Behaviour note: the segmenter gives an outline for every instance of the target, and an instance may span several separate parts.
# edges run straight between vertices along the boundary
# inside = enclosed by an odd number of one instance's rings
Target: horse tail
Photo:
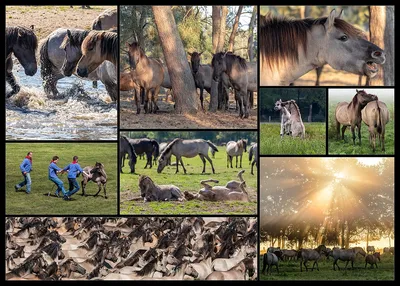
[[[376,125],[377,131],[380,135],[382,132],[382,114],[381,110],[379,106],[379,102],[377,99],[376,102],[378,113],[377,121]]]
[[[159,149],[159,145],[157,141],[153,139],[152,138],[151,142],[154,148],[155,156],[156,157],[158,157],[160,154]]]
[[[41,72],[41,76],[43,80],[46,80],[48,76],[49,75],[50,75],[54,66],[50,59],[49,60],[48,51],[49,37],[46,38],[40,42],[40,49],[39,47],[40,54],[39,58],[40,60]]]
[[[250,164],[253,157],[253,146],[251,146],[249,150],[249,164]]]
[[[218,152],[218,150],[216,146],[209,140],[206,141],[211,148],[216,152]]]
[[[102,30],[101,20],[98,16],[93,22],[92,26],[92,30]]]

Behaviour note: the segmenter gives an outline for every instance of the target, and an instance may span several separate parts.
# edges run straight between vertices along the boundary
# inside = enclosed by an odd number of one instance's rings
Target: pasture
[[[369,134],[368,127],[363,121],[361,124],[361,147],[358,143],[358,134],[356,130],[356,145],[353,145],[351,129],[347,127],[344,137],[344,141],[341,139],[337,140],[335,118],[335,109],[338,102],[330,102],[329,108],[328,131],[328,150],[329,154],[340,155],[389,155],[394,154],[394,148],[395,144],[394,139],[395,138],[394,131],[395,133],[394,121],[395,117],[394,112],[394,104],[387,104],[390,115],[390,122],[386,125],[385,136],[385,146],[386,150],[384,153],[380,148],[377,138],[377,147],[374,154],[369,142]]]
[[[31,144],[17,143],[8,143],[6,146],[6,214],[11,215],[86,215],[90,214],[103,215],[117,215],[117,143],[35,143]],[[82,188],[75,194],[71,197],[72,201],[65,201],[61,198],[54,197],[56,187],[48,178],[48,165],[54,155],[61,157],[58,163],[59,168],[63,168],[71,162],[74,155],[79,156],[79,163],[82,168],[86,166],[94,166],[96,161],[104,164],[107,175],[107,187],[106,185],[108,200],[103,197],[104,194],[102,190],[98,197],[92,197],[98,190],[97,185],[90,181],[86,187],[87,197],[81,197]],[[24,192],[15,192],[14,185],[22,181],[23,177],[20,171],[19,166],[28,151],[33,151],[33,162],[31,175],[32,183],[32,189],[29,195]],[[67,174],[63,174],[58,177],[64,182],[64,186],[68,191],[68,183]],[[80,185],[83,177],[79,176],[77,180]]]
[[[275,154],[286,155],[326,155],[326,130],[325,123],[310,123],[304,122],[306,136],[305,139],[295,138],[285,135],[282,140],[280,134],[280,123],[264,123],[260,124],[260,154],[265,155],[271,155]]]
[[[181,192],[188,191],[191,193],[196,193],[203,187],[199,184],[201,180],[212,179],[220,180],[218,184],[211,185],[224,185],[231,180],[237,180],[237,173],[242,169],[238,168],[228,169],[226,165],[226,151],[225,147],[218,146],[219,152],[216,152],[215,158],[211,158],[215,169],[216,174],[212,174],[211,166],[207,161],[206,166],[206,174],[201,174],[203,165],[200,158],[197,156],[193,158],[182,158],[188,174],[184,175],[182,167],[179,165],[179,172],[175,175],[176,166],[166,166],[162,173],[158,174],[156,165],[151,169],[143,169],[147,161],[138,159],[136,166],[136,174],[129,174],[130,170],[128,164],[128,160],[125,161],[124,173],[120,174],[120,211],[121,215],[141,214],[179,214],[183,215],[187,214],[222,214],[226,215],[237,214],[257,214],[257,169],[254,170],[255,175],[250,174],[251,167],[249,164],[248,153],[243,153],[242,166],[245,171],[243,175],[247,188],[251,202],[240,202],[236,201],[220,202],[214,202],[194,200],[181,202],[148,202],[144,203],[143,200],[131,200],[140,197],[140,191],[138,185],[138,179],[140,175],[148,175],[157,185],[168,184],[173,184],[180,188]],[[175,156],[172,156],[171,160],[172,164],[176,162]],[[235,166],[235,160],[232,165]]]
[[[368,264],[365,270],[365,257],[359,256],[354,264],[354,268],[352,271],[349,263],[348,269],[344,271],[345,262],[338,261],[341,271],[333,271],[333,260],[330,256],[329,260],[322,258],[318,264],[320,270],[311,271],[312,263],[314,262],[308,262],[307,265],[310,269],[307,273],[303,266],[303,272],[300,272],[300,260],[296,261],[279,261],[279,273],[278,275],[274,266],[272,269],[272,275],[268,275],[261,273],[263,266],[263,255],[260,254],[259,267],[259,276],[260,280],[394,280],[394,256],[390,254],[381,255],[381,262],[378,262],[378,268],[370,269]]]

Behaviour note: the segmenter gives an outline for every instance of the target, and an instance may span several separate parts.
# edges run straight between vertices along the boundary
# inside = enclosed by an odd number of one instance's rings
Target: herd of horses
[[[104,85],[109,95],[114,102],[118,99],[117,78],[118,50],[118,36],[117,29],[118,25],[117,12],[117,8],[105,10],[93,22],[91,30],[59,28],[52,32],[38,43],[38,40],[33,30],[19,26],[13,27],[6,27],[6,80],[10,85],[12,89],[7,95],[8,98],[19,92],[20,87],[16,81],[12,71],[13,64],[11,54],[15,56],[24,69],[26,75],[31,76],[35,75],[37,70],[36,50],[39,48],[40,69],[45,93],[50,97],[56,97],[60,93],[57,89],[57,81],[63,78],[71,76],[73,74],[78,76],[83,79],[94,81],[100,80]]]
[[[274,110],[280,112],[281,122],[280,136],[283,140],[284,135],[295,137],[299,137],[304,140],[305,136],[305,127],[303,123],[300,110],[295,100],[292,99],[284,102],[280,99],[275,102]]]
[[[255,280],[257,276],[257,219],[246,217],[128,217],[56,217],[7,217],[5,222],[6,228],[6,280],[48,280],[52,281],[67,280]]]
[[[340,269],[338,261],[346,262],[344,270],[346,270],[350,262],[351,264],[351,269],[354,269],[354,264],[356,261],[357,257],[361,256],[365,258],[365,269],[369,263],[371,268],[375,267],[378,268],[377,261],[380,261],[380,252],[376,252],[374,247],[372,246],[367,247],[367,252],[361,247],[355,247],[347,249],[343,248],[335,247],[331,249],[326,247],[325,245],[319,245],[316,249],[309,249],[301,248],[298,250],[280,249],[280,247],[269,247],[263,257],[263,268],[261,273],[271,274],[273,266],[275,266],[276,272],[279,273],[279,261],[293,261],[295,260],[300,261],[300,272],[303,272],[303,265],[307,272],[309,268],[306,264],[311,261],[312,263],[311,271],[315,269],[319,271],[318,262],[324,259],[328,260],[331,256],[333,259],[333,270]],[[394,254],[394,247],[390,248],[384,248],[384,254]]]
[[[369,134],[369,141],[374,153],[376,149],[376,142],[377,136],[382,151],[385,151],[385,125],[389,122],[390,118],[389,110],[384,102],[380,101],[376,95],[370,94],[363,90],[356,90],[356,93],[350,103],[346,102],[339,102],[336,107],[335,114],[335,118],[337,138],[339,141],[340,135],[340,128],[342,124],[341,132],[341,139],[344,140],[344,134],[347,127],[350,126],[352,134],[353,144],[354,146],[356,138],[355,132],[357,127],[359,143],[361,146],[361,123],[363,122],[368,126]]]

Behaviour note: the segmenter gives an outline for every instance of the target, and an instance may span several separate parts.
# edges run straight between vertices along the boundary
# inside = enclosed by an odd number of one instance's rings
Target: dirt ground
[[[39,40],[46,37],[50,33],[58,28],[73,28],[90,29],[93,21],[100,13],[108,9],[116,6],[90,6],[92,9],[82,9],[81,6],[73,6],[73,9],[69,6],[34,6],[6,6],[6,26],[14,26],[18,25],[26,27],[34,26],[35,33]]]
[[[199,111],[197,114],[174,114],[174,103],[171,101],[165,101],[165,95],[160,95],[157,103],[160,109],[157,114],[144,114],[143,107],[139,115],[136,114],[136,106],[133,98],[128,92],[120,92],[120,129],[161,129],[165,128],[172,129],[210,129],[257,129],[257,114],[258,110],[256,105],[250,112],[250,117],[246,119],[242,119],[238,117],[238,111],[235,111],[235,102],[231,94],[229,112],[218,111],[215,113],[208,112],[209,100],[207,96],[204,102],[206,112]],[[255,105],[257,102],[256,93],[254,99]]]

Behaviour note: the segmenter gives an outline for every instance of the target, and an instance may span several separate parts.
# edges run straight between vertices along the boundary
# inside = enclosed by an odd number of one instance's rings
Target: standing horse
[[[158,109],[157,104],[158,95],[160,87],[163,82],[164,78],[164,71],[161,63],[154,59],[148,58],[142,48],[138,44],[136,41],[131,44],[127,43],[128,47],[128,51],[131,74],[133,80],[136,84],[144,89],[145,93],[145,106],[144,104],[145,113],[156,113],[157,109]],[[138,113],[141,112],[136,98],[136,102]],[[150,107],[148,107],[148,103],[150,100]],[[138,94],[140,92],[135,92]]]
[[[377,64],[384,64],[386,58],[383,50],[369,41],[364,33],[350,24],[336,16],[336,11],[332,10],[329,16],[315,19],[311,18],[296,20],[273,16],[268,14],[260,19],[260,57],[261,85],[288,85],[309,71],[327,63],[335,69],[372,77],[376,75],[378,71]]]
[[[240,164],[239,168],[242,168],[242,159],[243,151],[247,153],[247,140],[241,139],[236,142],[234,141],[230,141],[226,144],[227,162],[227,168],[229,168],[229,164],[230,162],[230,167],[233,168],[232,164],[232,160],[235,155],[236,158],[236,168],[238,168],[237,164],[238,162],[238,156],[240,156]]]
[[[106,190],[107,176],[104,169],[104,165],[97,161],[94,167],[90,166],[85,167],[83,170],[83,179],[81,183],[82,189],[82,196],[86,196],[85,188],[88,182],[91,181],[97,183],[98,187],[98,192],[93,196],[95,197],[99,194],[101,190],[101,186],[103,186],[104,196],[106,200],[107,198]]]
[[[355,145],[355,138],[356,140],[355,130],[356,126],[358,130],[359,143],[361,146],[361,122],[362,118],[361,115],[361,111],[368,103],[372,101],[377,100],[377,96],[367,93],[363,90],[356,90],[356,94],[350,103],[344,102],[338,102],[335,112],[335,118],[337,133],[337,138],[339,141],[340,131],[340,126],[342,123],[342,140],[344,140],[344,133],[347,127],[351,125],[351,129],[353,141],[353,145]]]
[[[175,155],[176,159],[176,174],[179,170],[178,171],[179,161],[186,175],[186,170],[183,163],[182,157],[192,158],[199,155],[203,163],[203,169],[202,173],[205,173],[206,159],[208,160],[211,165],[213,173],[215,174],[214,166],[211,159],[209,158],[208,153],[209,147],[213,148],[214,150],[218,152],[217,148],[212,142],[201,139],[183,140],[185,139],[176,138],[170,143],[160,155],[160,157],[158,160],[159,164],[157,170],[158,174],[162,172],[171,156],[171,155]]]
[[[274,109],[276,111],[280,111],[281,117],[281,126],[280,135],[282,139],[284,135],[284,134],[289,135],[290,135],[291,123],[290,119],[291,115],[289,111],[287,110],[285,106],[282,105],[282,100],[280,99],[277,101],[276,101]]]
[[[254,175],[253,170],[255,164],[258,169],[258,144],[256,143],[252,145],[251,146],[249,149],[249,163],[251,163],[251,174]],[[253,158],[254,156],[254,160]]]
[[[265,274],[265,269],[267,272],[267,274],[271,274],[273,264],[274,265],[275,265],[278,275],[279,273],[278,258],[274,253],[268,252],[263,255],[263,266],[262,273]]]
[[[92,25],[92,30],[107,30],[113,28],[118,28],[118,13],[117,8],[110,8],[99,14],[93,22]]]
[[[6,75],[6,80],[10,85],[12,89],[6,96],[7,98],[19,92],[20,87],[17,83],[15,78],[12,72],[13,67],[12,54],[15,56],[23,67],[26,75],[32,76],[36,73],[37,69],[37,64],[35,55],[38,44],[37,38],[34,33],[33,29],[29,29],[24,27],[18,26],[13,27],[6,27],[6,33],[5,31],[6,41],[6,55],[5,59]]]
[[[369,254],[365,257],[365,270],[367,266],[367,264],[369,264],[371,265],[371,269],[373,269],[374,265],[378,268],[377,263],[378,260],[381,261],[380,257],[380,253],[379,252],[375,252],[373,255]]]
[[[148,165],[152,168],[152,159],[153,153],[154,151],[154,156],[158,157],[159,153],[159,145],[157,141],[153,139],[144,138],[140,139],[133,139],[129,138],[128,140],[129,142],[133,147],[137,155],[146,154],[146,158],[147,158],[146,164],[144,168],[146,169]]]
[[[305,137],[305,128],[302,119],[299,107],[298,106],[295,101],[296,100],[290,100],[288,101],[280,103],[285,107],[287,106],[287,108],[290,113],[290,132],[293,138],[294,137],[300,136],[303,140]]]
[[[385,126],[389,121],[390,117],[388,109],[385,103],[378,100],[374,101],[370,101],[361,112],[362,120],[368,127],[370,135],[369,140],[374,152],[376,148],[376,136],[378,135],[380,145],[383,151],[385,151],[385,141],[384,143],[385,135]]]
[[[353,268],[354,261],[356,260],[356,255],[360,252],[360,248],[344,249],[334,248],[332,252],[333,260],[334,258],[333,266],[333,270],[337,271],[336,270],[336,266],[335,268],[336,265],[339,271],[341,269],[337,263],[338,260],[345,261],[346,261],[346,264],[345,269],[347,269],[348,263],[351,262],[351,266],[353,270],[354,266]],[[365,251],[361,249],[364,253],[364,257],[365,255]]]
[[[203,99],[203,94],[204,88],[210,95],[211,93],[211,85],[212,71],[212,67],[209,65],[201,65],[200,63],[201,59],[200,57],[203,52],[199,53],[198,52],[195,52],[191,53],[187,53],[191,56],[190,60],[192,72],[194,79],[196,87],[200,89],[200,97],[201,105],[204,112]]]
[[[123,162],[125,158],[125,154],[129,154],[129,164],[131,171],[131,173],[135,173],[135,165],[137,161],[137,158],[134,147],[131,145],[127,137],[123,136],[120,136],[120,150],[119,148],[120,156],[120,172],[123,173],[122,169],[123,165]]]
[[[302,265],[304,265],[306,269],[307,272],[308,270],[306,263],[309,261],[314,261],[312,268],[312,272],[314,270],[314,266],[316,266],[319,272],[318,261],[323,253],[326,253],[326,249],[325,245],[320,245],[315,249],[300,249],[298,252],[298,258],[301,258],[300,267],[301,273],[302,271]]]

